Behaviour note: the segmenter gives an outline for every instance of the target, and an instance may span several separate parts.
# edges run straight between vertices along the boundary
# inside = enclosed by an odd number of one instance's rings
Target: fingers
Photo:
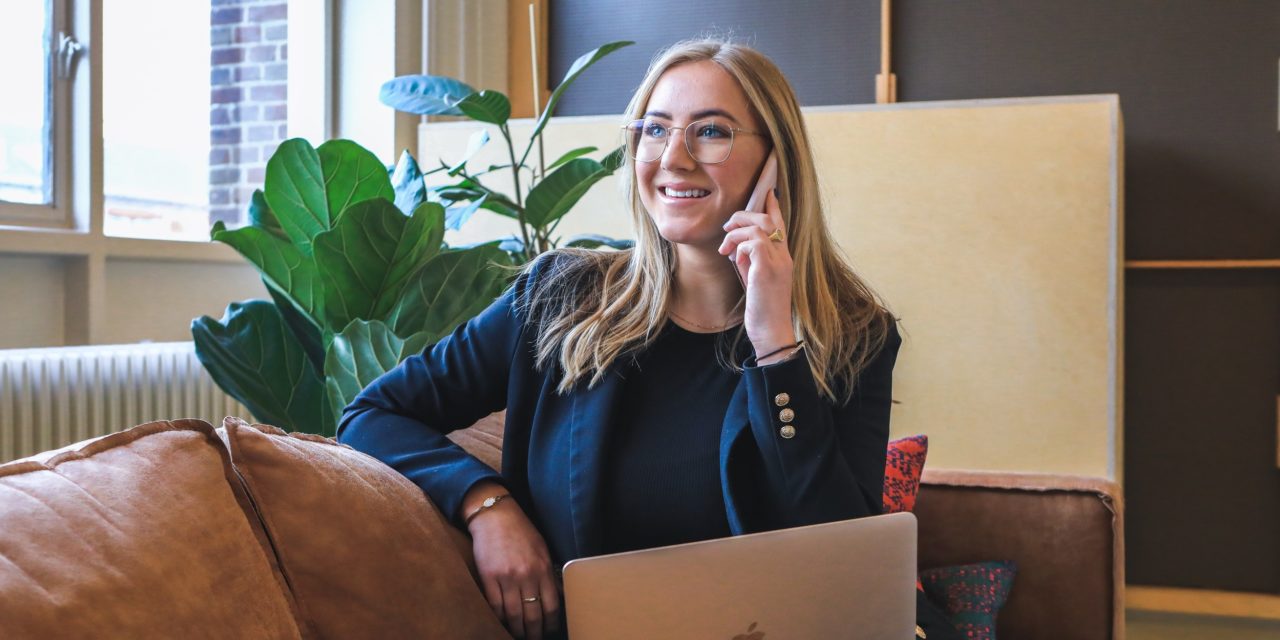
[[[548,633],[555,633],[560,629],[561,606],[559,588],[551,575],[547,572],[542,579],[540,592],[542,599],[542,606],[544,627]]]
[[[521,602],[521,589],[513,585],[503,585],[502,592],[506,624],[508,629],[514,637],[521,639],[525,637],[525,629],[523,609],[525,604]]]
[[[768,241],[767,231],[758,226],[752,225],[735,229],[729,232],[724,239],[718,250],[723,255],[734,257],[734,252],[743,253],[737,250],[739,246],[753,241]]]
[[[531,585],[521,589],[522,596],[521,601],[523,608],[525,637],[531,640],[541,640],[543,633],[543,605],[541,591],[539,587]],[[523,599],[531,597],[539,597],[536,601],[528,602]]]

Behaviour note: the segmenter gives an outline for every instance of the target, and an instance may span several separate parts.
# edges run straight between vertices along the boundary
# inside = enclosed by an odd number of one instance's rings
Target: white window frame
[[[64,302],[64,345],[103,344],[106,333],[107,274],[115,262],[153,262],[158,272],[175,263],[200,264],[246,264],[243,258],[222,243],[116,237],[104,235],[102,112],[102,54],[103,8],[108,0],[47,0],[53,5],[53,35],[61,31],[75,36],[84,47],[68,80],[55,80],[54,207],[0,202],[0,256],[57,258],[65,268],[64,291],[49,294],[62,296]],[[342,21],[338,3],[349,10],[362,5],[348,0],[287,0],[289,17],[289,135],[304,137],[317,144],[328,138],[353,136],[353,132],[343,131],[337,116],[342,107],[366,93],[348,86],[335,70],[335,60],[341,60],[344,48],[394,40],[394,66],[380,62],[376,73],[397,75],[419,73],[424,39],[422,10],[436,0],[367,0],[383,7],[383,15],[394,15],[395,24],[364,24]],[[387,110],[375,125],[392,131],[397,148],[413,148],[418,117]],[[392,162],[394,149],[375,148],[375,152]]]

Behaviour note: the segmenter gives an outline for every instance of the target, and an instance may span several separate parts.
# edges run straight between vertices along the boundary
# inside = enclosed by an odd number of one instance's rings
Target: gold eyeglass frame
[[[716,118],[705,118],[691,122],[683,127],[666,126],[668,132],[662,149],[656,157],[650,160],[640,160],[631,152],[628,134],[637,123],[645,123],[646,119],[638,119],[621,126],[624,133],[624,144],[628,149],[628,154],[634,161],[647,163],[659,161],[669,146],[675,130],[680,130],[683,143],[690,157],[700,164],[720,164],[726,162],[731,156],[737,133],[743,133],[762,137],[766,134],[738,127],[724,126],[730,133],[729,149],[722,160],[715,162],[705,162],[698,160],[691,147],[685,134],[685,130],[701,123],[716,122]]]

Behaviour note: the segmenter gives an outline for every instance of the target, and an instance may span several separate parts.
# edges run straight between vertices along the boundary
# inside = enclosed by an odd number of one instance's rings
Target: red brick
[[[231,117],[230,108],[221,106],[211,108],[209,124],[212,125],[226,125],[231,123]]]
[[[254,126],[249,128],[248,133],[247,141],[252,142],[259,142],[276,139],[275,136],[274,127],[268,125],[264,126]]]
[[[211,45],[215,47],[233,43],[233,28],[229,26],[219,26],[211,28]]]
[[[239,26],[235,27],[234,36],[235,43],[246,44],[258,43],[261,38],[261,28],[257,25],[248,25],[244,26]]]
[[[243,92],[241,87],[235,86],[215,88],[211,90],[211,104],[220,104],[240,102],[243,98]]]
[[[211,51],[211,64],[214,65],[239,63],[243,61],[244,57],[244,49],[239,47],[214,47]]]
[[[212,205],[229,204],[231,193],[229,188],[215,188],[210,190],[209,197],[209,203]]]
[[[210,185],[234,184],[239,182],[241,173],[238,167],[231,167],[215,169],[211,170],[209,174]]]
[[[261,79],[261,65],[241,65],[236,67],[234,77],[237,82],[256,81]]]
[[[287,100],[287,87],[283,84],[273,84],[269,85],[254,86],[250,88],[250,99],[255,102],[282,101]]]
[[[243,9],[238,7],[233,7],[229,8],[215,9],[211,11],[211,25],[218,25],[233,24],[240,23],[244,17]]]
[[[263,79],[270,81],[282,81],[287,80],[287,63],[282,62],[264,65],[263,66],[265,74]]]
[[[245,146],[237,149],[237,153],[236,153],[238,161],[241,165],[248,163],[255,163],[259,161],[258,153],[259,149],[255,146]]]
[[[268,105],[263,105],[262,116],[262,120],[268,122],[285,121],[287,117],[287,104],[270,104]]]
[[[273,20],[282,20],[287,18],[287,4],[281,4],[257,7],[249,7],[249,22],[263,22]]]
[[[241,140],[241,134],[240,127],[215,127],[211,129],[210,140],[213,145],[228,144],[238,144]]]
[[[230,163],[232,155],[230,148],[224,147],[212,148],[209,157],[209,165],[214,166],[221,165]]]
[[[277,45],[258,45],[249,49],[248,59],[252,62],[271,62],[276,60]]]
[[[287,24],[280,24],[267,27],[263,35],[264,41],[273,42],[282,42],[287,40]]]

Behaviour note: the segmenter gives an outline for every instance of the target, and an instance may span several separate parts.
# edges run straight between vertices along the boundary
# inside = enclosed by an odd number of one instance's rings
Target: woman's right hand
[[[558,631],[560,624],[560,592],[552,573],[552,563],[545,541],[516,502],[509,498],[479,513],[467,526],[472,536],[475,562],[487,601],[515,638],[542,639],[544,635]],[[478,502],[489,496],[505,492],[498,484],[490,487],[478,486],[469,491],[464,505]],[[534,596],[540,599],[535,602],[526,602],[522,599]]]

